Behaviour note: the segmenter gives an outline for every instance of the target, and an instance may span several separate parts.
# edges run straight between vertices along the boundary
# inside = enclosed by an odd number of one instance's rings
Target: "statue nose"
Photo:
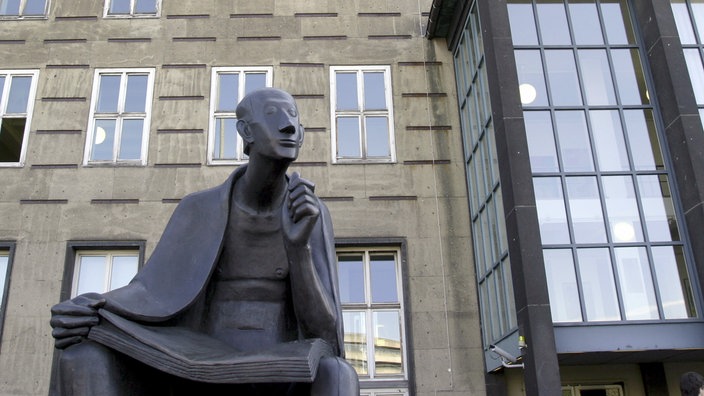
[[[296,132],[296,128],[293,125],[289,124],[280,128],[279,131],[286,134],[293,134]]]

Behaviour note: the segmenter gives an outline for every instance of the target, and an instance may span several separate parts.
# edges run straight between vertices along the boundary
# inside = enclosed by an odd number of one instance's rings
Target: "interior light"
[[[522,83],[524,84],[520,84],[519,89],[521,102],[523,105],[532,103],[536,99],[537,95],[537,91],[532,85],[527,83]]]
[[[629,242],[635,240],[635,230],[632,224],[625,222],[619,222],[613,225],[613,229],[614,237],[617,242]]]
[[[98,145],[102,144],[105,140],[107,135],[105,129],[99,126],[96,129],[96,131],[95,144]]]

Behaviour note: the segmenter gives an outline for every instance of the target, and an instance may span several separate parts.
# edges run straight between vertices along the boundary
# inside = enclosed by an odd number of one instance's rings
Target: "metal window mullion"
[[[370,258],[370,254],[369,250],[365,250],[363,256],[364,277],[365,289],[365,308],[367,340],[367,354],[368,374],[371,380],[375,377],[375,364],[374,343],[373,322],[371,290],[371,279]]]
[[[136,3],[137,0],[130,0],[130,15],[133,16],[135,15],[135,11]]]
[[[357,108],[360,113],[360,118],[358,126],[360,141],[360,149],[361,159],[367,159],[367,153],[366,122],[366,114],[367,114],[364,101],[364,93],[365,89],[364,84],[364,70],[358,70],[356,74],[357,82],[357,97],[358,101]]]
[[[621,286],[621,278],[619,277],[619,273],[618,264],[615,253],[615,247],[612,242],[608,248],[611,261],[612,269],[617,296],[620,313],[621,321],[627,321],[627,315],[624,298]]]
[[[113,253],[107,253],[105,259],[105,273],[103,289],[105,293],[106,292],[109,291],[111,287],[112,276],[113,258],[114,260]]]
[[[588,319],[586,305],[586,299],[584,295],[584,290],[582,282],[580,267],[581,269],[581,263],[579,262],[578,247],[574,243],[570,248],[572,253],[573,263],[573,269],[575,272],[576,285],[577,289],[578,297],[580,304],[580,310],[582,318],[582,322],[588,322]]]

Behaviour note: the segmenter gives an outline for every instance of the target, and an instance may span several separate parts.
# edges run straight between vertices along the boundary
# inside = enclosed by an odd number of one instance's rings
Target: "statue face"
[[[253,139],[253,143],[250,148],[250,157],[257,155],[277,159],[296,160],[304,133],[299,121],[298,111],[293,98],[281,92],[270,91],[252,104],[254,110],[251,119],[248,123],[249,130]]]

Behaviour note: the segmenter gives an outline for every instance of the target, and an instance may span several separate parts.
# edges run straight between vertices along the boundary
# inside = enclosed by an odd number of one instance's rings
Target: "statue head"
[[[295,160],[304,138],[304,129],[299,120],[298,110],[294,98],[285,91],[274,88],[265,88],[251,92],[242,99],[236,109],[237,119],[237,129],[244,143],[244,153],[250,155],[253,149],[263,155]]]

